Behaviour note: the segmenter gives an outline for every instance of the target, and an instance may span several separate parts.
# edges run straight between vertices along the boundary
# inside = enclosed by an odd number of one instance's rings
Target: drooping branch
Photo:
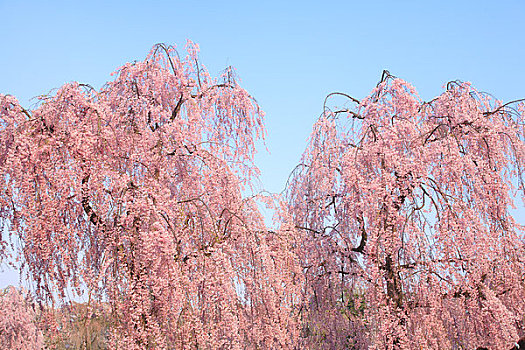
[[[358,216],[357,219],[360,224],[361,236],[361,240],[359,246],[351,249],[352,251],[360,253],[363,253],[365,247],[367,242],[368,236],[365,227],[363,218],[362,218]]]
[[[174,75],[177,76],[177,72],[174,65],[170,55],[170,49],[171,49],[176,52],[177,56],[178,54],[178,53],[171,45],[167,46],[163,43],[159,43],[154,46],[153,58],[156,54],[159,48],[163,50],[165,53],[171,67]],[[180,58],[179,56],[179,60],[180,62]]]
[[[296,225],[295,228],[308,231],[316,234],[320,234],[321,233],[317,230],[302,226],[298,225]]]
[[[500,106],[494,110],[493,111],[485,112],[482,114],[485,116],[489,116],[497,113],[501,110],[507,106],[515,103],[524,102],[525,100],[525,99],[518,99],[506,103]]]
[[[235,86],[230,84],[222,83],[224,84],[219,84],[213,85],[204,90],[197,94],[192,94],[191,97],[194,98],[201,98],[207,93],[211,90],[218,88],[229,88],[233,89]]]
[[[359,105],[360,103],[361,102],[357,99],[345,93],[339,92],[333,92],[329,94],[325,97],[324,107],[325,105],[326,107],[326,103],[328,99],[332,96],[337,95],[343,96],[349,99]]]
[[[326,113],[326,109],[327,109],[326,105],[329,98],[333,96],[343,96],[347,98],[358,105],[360,104],[360,101],[353,97],[347,94],[340,92],[332,92],[325,97],[325,100],[323,106],[323,114]],[[336,114],[346,112],[350,114],[354,117],[360,119],[365,119],[358,114],[347,109],[343,110],[340,110],[334,113]]]
[[[348,109],[339,109],[341,110],[334,111],[333,114],[336,115],[344,113],[346,113],[350,115],[354,118],[363,120],[364,118],[363,116],[355,112]]]
[[[382,75],[380,80],[377,84],[376,86],[378,87],[381,83],[385,82],[386,80],[391,78],[393,79],[397,78],[395,76],[391,74],[387,69],[383,70]]]
[[[87,194],[87,184],[89,180],[90,176],[88,173],[82,180],[82,197],[81,201],[84,211],[86,214],[90,222],[97,227],[101,225],[105,231],[106,225],[104,224],[102,220],[96,212],[95,214],[95,212],[90,204],[88,195]]]
[[[170,120],[173,121],[178,116],[183,103],[185,101],[183,97],[183,96],[182,92],[180,98],[177,103],[177,104],[173,110],[172,113]]]

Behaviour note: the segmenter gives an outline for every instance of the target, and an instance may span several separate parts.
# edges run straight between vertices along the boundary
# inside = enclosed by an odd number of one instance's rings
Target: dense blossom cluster
[[[36,322],[36,315],[33,303],[28,298],[27,293],[17,290],[12,286],[0,291],[0,344],[3,349],[19,349],[38,350],[42,348],[43,344],[43,334],[38,328]]]
[[[356,106],[325,110],[315,126],[301,164],[293,172],[283,198],[245,196],[258,172],[254,163],[255,143],[265,136],[262,113],[254,99],[239,85],[231,68],[214,80],[197,59],[198,46],[189,42],[184,59],[172,48],[157,44],[144,61],[124,65],[115,74],[115,79],[98,91],[78,83],[66,84],[52,96],[43,97],[37,109],[26,111],[13,96],[0,94],[0,217],[3,231],[20,243],[20,258],[35,284],[35,293],[41,305],[87,296],[88,303],[74,306],[73,318],[54,317],[52,308],[41,308],[41,323],[49,344],[108,344],[112,348],[141,349],[343,349],[421,349],[510,348],[525,331],[525,248],[522,229],[508,211],[514,205],[512,194],[523,193],[523,167],[525,159],[524,104],[504,104],[464,83],[451,82],[444,93],[429,102],[422,102],[411,85],[389,75],[362,101],[340,93],[330,95],[345,98]],[[30,333],[38,344],[42,341],[32,323],[37,314],[21,313],[24,332],[8,331],[10,338]],[[255,198],[276,208],[277,230],[267,229]],[[1,325],[11,322],[7,312],[0,317]],[[2,248],[9,240],[5,235],[0,237]]]

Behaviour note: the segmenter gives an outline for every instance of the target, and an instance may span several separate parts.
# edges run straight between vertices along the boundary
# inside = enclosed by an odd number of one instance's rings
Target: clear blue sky
[[[271,192],[281,192],[291,170],[299,160],[314,121],[321,114],[324,97],[332,91],[348,92],[358,98],[366,96],[378,80],[383,69],[412,83],[424,99],[428,100],[439,94],[447,81],[457,79],[472,82],[477,88],[491,93],[503,101],[525,97],[525,1],[336,1],[328,2],[315,1],[111,1],[10,1],[0,0],[0,93],[16,95],[25,106],[31,106],[30,98],[50,91],[66,82],[77,81],[100,87],[110,78],[110,73],[126,62],[143,59],[153,44],[163,42],[183,47],[187,38],[201,45],[201,60],[214,76],[228,65],[235,66],[244,86],[258,101],[266,113],[267,145],[270,155],[261,148],[257,161],[262,172],[261,184]],[[5,275],[0,275],[0,288],[7,282]]]

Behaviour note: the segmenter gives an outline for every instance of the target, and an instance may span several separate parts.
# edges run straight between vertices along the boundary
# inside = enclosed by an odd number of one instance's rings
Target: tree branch
[[[104,231],[106,227],[106,226],[92,208],[89,202],[89,199],[87,193],[86,187],[90,177],[88,173],[82,180],[82,198],[81,202],[84,210],[89,219],[89,220],[93,225],[98,226],[100,225],[103,226]]]
[[[180,98],[172,112],[172,114],[170,120],[172,121],[177,117],[184,102],[183,95],[181,91],[181,95]]]
[[[365,229],[364,221],[361,217],[357,217],[358,222],[359,220],[361,231],[361,240],[359,246],[351,249],[352,251],[360,253],[363,253],[365,246],[367,242],[367,233]]]

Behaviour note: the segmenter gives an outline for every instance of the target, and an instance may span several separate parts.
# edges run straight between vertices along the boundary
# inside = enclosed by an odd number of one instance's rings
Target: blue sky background
[[[446,82],[457,79],[471,82],[479,89],[491,93],[501,100],[511,100],[525,97],[525,1],[331,1],[268,1],[262,2],[240,1],[82,1],[0,1],[0,93],[16,95],[24,106],[31,106],[31,98],[71,81],[88,83],[98,88],[111,79],[110,73],[126,62],[143,59],[155,43],[162,42],[176,45],[182,50],[187,38],[198,43],[201,49],[201,60],[214,76],[230,64],[236,68],[244,87],[256,98],[266,114],[267,139],[266,145],[270,153],[261,148],[257,158],[263,187],[272,192],[281,192],[289,174],[300,158],[313,123],[320,114],[325,96],[332,91],[346,92],[358,98],[365,97],[378,81],[383,69],[412,83],[423,99],[428,100],[441,93]],[[0,287],[16,282],[16,274],[5,271],[0,277]],[[525,224],[525,210],[521,209],[516,212],[519,221]]]

